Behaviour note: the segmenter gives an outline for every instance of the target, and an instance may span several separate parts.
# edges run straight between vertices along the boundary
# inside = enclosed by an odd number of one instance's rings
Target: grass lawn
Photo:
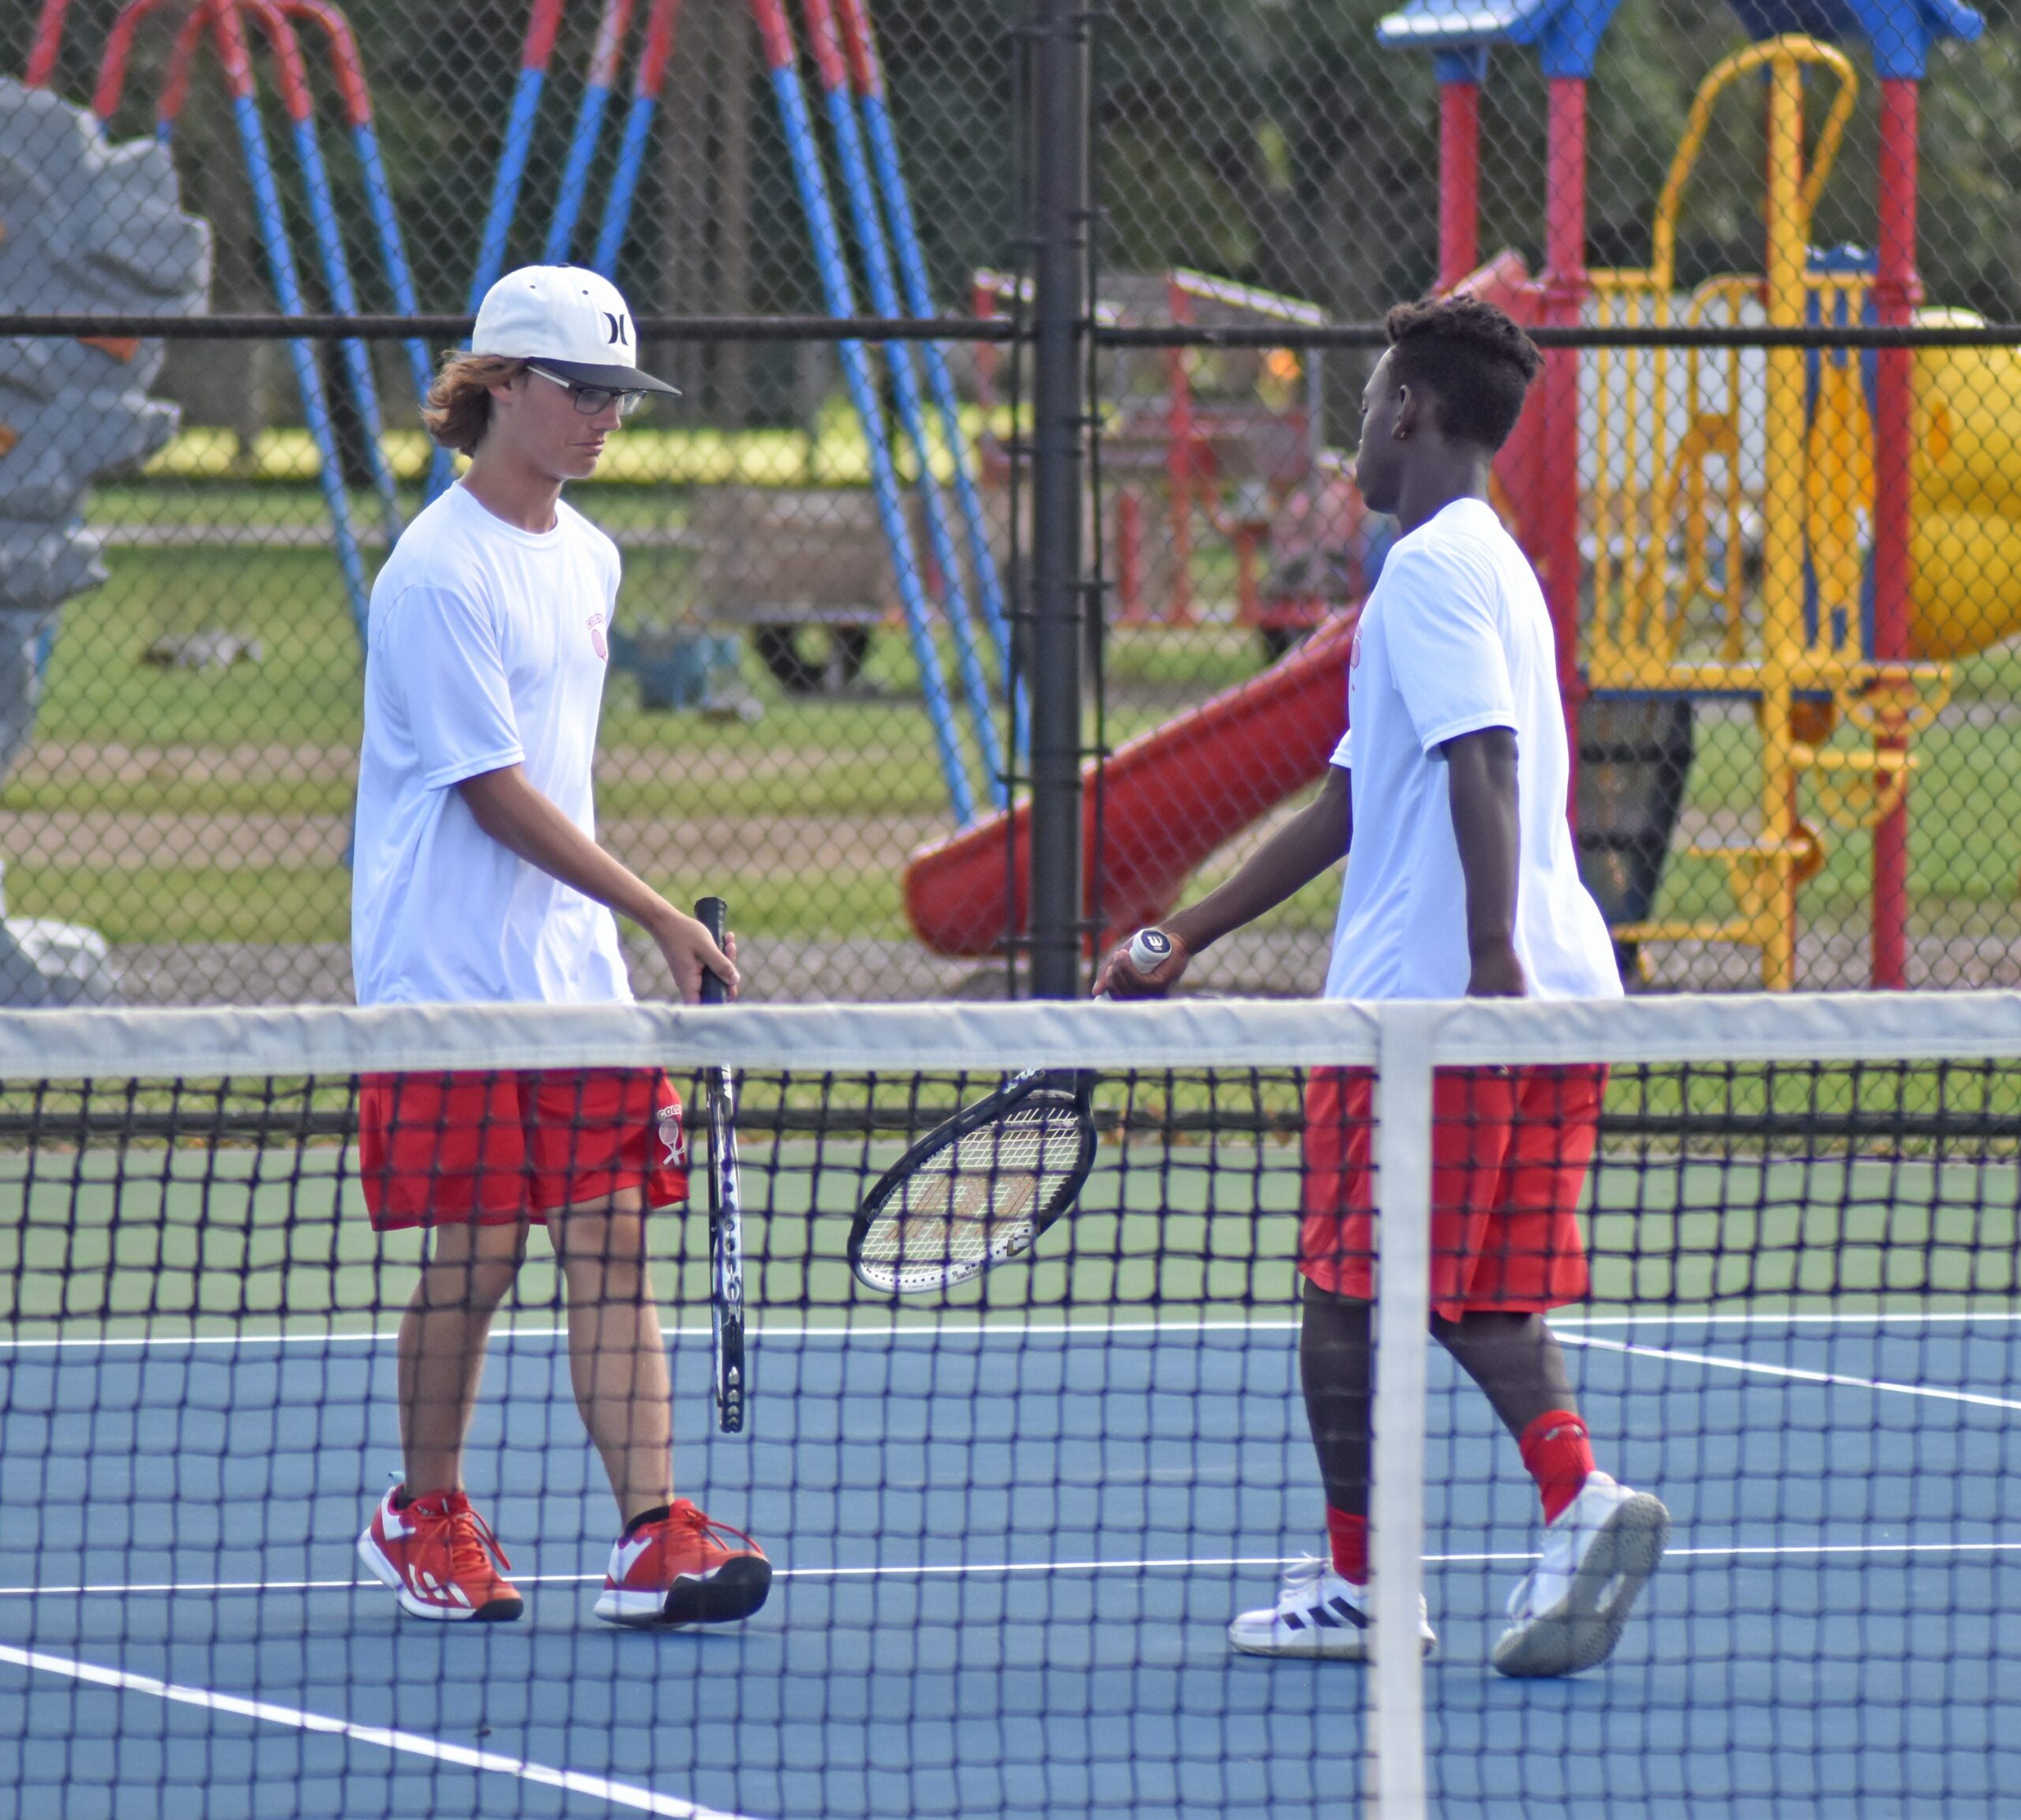
[[[846,396],[838,390],[823,402],[810,432],[793,429],[727,430],[657,423],[649,409],[613,439],[599,471],[603,483],[684,486],[736,482],[754,485],[859,486],[870,481],[868,448]],[[320,468],[314,443],[306,429],[273,429],[261,433],[248,449],[227,430],[194,428],[184,431],[149,460],[144,471],[151,481],[249,483],[268,490],[297,486],[309,498]],[[417,483],[427,471],[433,446],[420,429],[388,431],[383,442],[389,466],[398,480]],[[972,404],[962,411],[964,443],[972,448],[986,426],[1000,440],[1011,435],[1012,416],[1007,407],[988,412]],[[910,447],[901,437],[893,449],[902,476],[917,471]],[[939,437],[930,431],[938,471],[949,479],[954,472]]]
[[[111,550],[107,583],[67,607],[51,656],[34,755],[0,787],[0,805],[13,816],[6,884],[9,911],[86,922],[118,943],[339,941],[346,935],[350,879],[342,863],[362,723],[360,650],[333,559],[323,550],[174,546]],[[745,642],[735,685],[763,710],[757,722],[643,710],[632,677],[614,673],[602,722],[598,783],[601,823],[634,866],[678,899],[712,888],[730,898],[748,932],[786,937],[904,940],[899,875],[913,847],[952,830],[947,794],[903,628],[880,629],[858,685],[842,696],[796,696],[780,689]],[[1231,626],[1120,633],[1111,651],[1109,738],[1119,742],[1257,670],[1254,637]],[[105,489],[92,516],[104,524],[319,525],[322,506],[311,490],[224,483]],[[692,556],[677,547],[630,553],[620,621],[636,625],[678,619],[692,599]],[[613,528],[680,523],[686,495],[669,488],[602,486],[583,489],[583,509]],[[214,630],[258,646],[259,659],[222,669],[175,668],[145,661],[151,646]],[[977,801],[984,801],[983,767],[959,708]],[[950,682],[958,674],[952,638],[943,634],[938,655]],[[1292,920],[1330,918],[1323,889]]]
[[[360,722],[360,651],[333,559],[325,550],[173,546],[111,550],[107,584],[69,606],[53,651],[34,756],[0,787],[0,805],[17,817],[6,849],[9,910],[91,923],[119,942],[341,940],[350,882],[342,862]],[[614,674],[602,725],[598,787],[602,824],[632,862],[676,896],[719,889],[753,932],[813,939],[905,939],[899,878],[910,850],[952,829],[946,789],[903,629],[879,631],[860,685],[843,696],[799,697],[781,690],[744,642],[735,686],[763,711],[757,722],[642,710],[633,679]],[[1960,921],[2021,895],[2021,823],[2005,807],[2021,766],[2021,651],[2007,648],[1959,665],[1953,710],[1918,741],[1910,831],[1914,914]],[[315,489],[266,478],[289,471],[285,433],[245,471],[220,478],[223,444],[193,432],[157,459],[147,480],[100,490],[91,516],[103,526],[319,527],[324,519]],[[1116,629],[1106,652],[1107,737],[1118,744],[1257,672],[1254,635],[1228,624]],[[583,509],[615,531],[681,529],[693,480],[716,477],[714,448],[730,444],[743,478],[801,479],[809,441],[788,431],[734,437],[639,429],[623,437],[659,484],[604,480],[577,490]],[[1748,722],[1701,715],[1689,809],[1729,827],[1756,809],[1757,735]],[[629,552],[620,621],[636,625],[680,621],[694,602],[693,554],[676,546]],[[1807,918],[1857,921],[1868,894],[1869,835],[1829,828],[1806,799],[1805,813],[1827,835],[1827,864],[1803,896]],[[1728,913],[1725,867],[1679,854],[1669,866],[1659,914],[1705,918]],[[213,630],[257,644],[260,660],[225,669],[173,669],[143,661],[153,644]],[[1277,913],[1281,926],[1320,930],[1331,923],[1338,887],[1324,879]],[[824,480],[847,478],[849,422],[831,414],[816,437]],[[1233,573],[1211,549],[1202,563],[1204,597],[1232,590]],[[958,673],[951,638],[942,636],[939,656],[951,683]],[[969,740],[970,773],[978,802],[986,796],[980,758]],[[1243,850],[1238,845],[1209,869],[1220,876]]]

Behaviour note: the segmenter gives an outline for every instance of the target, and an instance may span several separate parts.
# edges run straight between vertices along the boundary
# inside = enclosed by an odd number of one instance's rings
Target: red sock
[[[1546,1522],[1553,1522],[1574,1500],[1588,1475],[1595,1467],[1587,1427],[1576,1413],[1554,1409],[1538,1417],[1525,1430],[1519,1443],[1522,1460],[1539,1487]]]
[[[1366,1516],[1344,1513],[1329,1505],[1325,1514],[1334,1570],[1351,1582],[1364,1586],[1368,1583],[1367,1548],[1368,1523]]]

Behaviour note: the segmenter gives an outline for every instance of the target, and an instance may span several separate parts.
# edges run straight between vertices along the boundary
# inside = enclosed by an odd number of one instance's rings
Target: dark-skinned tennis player
[[[1397,308],[1388,318],[1389,345],[1365,388],[1356,478],[1369,508],[1396,515],[1400,531],[1357,627],[1349,668],[1348,726],[1318,795],[1222,886],[1161,924],[1174,951],[1147,975],[1119,948],[1106,959],[1097,988],[1121,999],[1168,993],[1198,953],[1283,901],[1345,857],[1347,865],[1326,996],[1363,1000],[1472,996],[1614,997],[1622,991],[1602,914],[1580,881],[1566,810],[1569,763],[1550,617],[1535,572],[1488,502],[1491,461],[1514,427],[1541,357],[1517,324],[1488,303],[1460,297]],[[1599,1471],[1546,1311],[1584,1297],[1588,1272],[1576,1211],[1595,1142],[1603,1073],[1576,1067],[1442,1071],[1434,1083],[1431,1328],[1514,1436],[1539,1493],[1545,1533],[1541,1559],[1515,1590],[1493,1662],[1512,1676],[1569,1675],[1606,1660],[1668,1539],[1664,1506]],[[1372,1082],[1367,1071],[1321,1069],[1307,1086],[1301,1248],[1301,1383],[1325,1496],[1329,1552],[1288,1570],[1275,1605],[1239,1615],[1229,1627],[1235,1647],[1254,1654],[1363,1660],[1368,1655],[1367,1536],[1373,1367]]]

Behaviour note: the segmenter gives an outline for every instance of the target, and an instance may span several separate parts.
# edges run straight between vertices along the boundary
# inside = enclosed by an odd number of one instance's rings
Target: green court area
[[[0,1150],[0,1196],[18,1213],[0,1228],[0,1319],[11,1337],[358,1331],[389,1327],[407,1297],[422,1240],[412,1231],[378,1239],[369,1228],[351,1146],[322,1139],[276,1146],[136,1142]],[[747,1295],[759,1328],[936,1325],[951,1311],[966,1319],[1242,1323],[1291,1319],[1301,1174],[1295,1136],[1224,1133],[1108,1139],[1078,1207],[1040,1240],[1036,1254],[947,1293],[894,1304],[856,1285],[844,1259],[850,1218],[868,1184],[902,1152],[901,1140],[857,1129],[823,1135],[745,1136]],[[2021,1164],[1663,1152],[1641,1143],[1609,1143],[1591,1173],[1587,1225],[1595,1292],[1583,1315],[1977,1309],[2021,1296]],[[710,1250],[700,1172],[689,1213],[667,1210],[652,1222],[658,1289],[669,1324],[706,1319]],[[551,1327],[561,1304],[543,1240],[534,1238],[512,1321]]]
[[[20,1214],[0,1227],[0,1320],[17,1338],[49,1333],[349,1331],[389,1325],[406,1300],[422,1241],[414,1231],[378,1236],[370,1230],[351,1146],[322,1142],[298,1147],[92,1146],[81,1152],[0,1153],[0,1196]],[[898,1306],[857,1285],[845,1259],[850,1216],[872,1180],[903,1152],[898,1140],[744,1139],[740,1148],[748,1206],[744,1224],[748,1297],[758,1322],[883,1327],[954,1309],[1006,1314],[1037,1308],[1100,1316],[1119,1308],[1190,1319],[1289,1307],[1298,1188],[1295,1148],[1271,1142],[1222,1145],[1214,1168],[1173,1158],[1164,1146],[1134,1143],[1106,1148],[1078,1210],[1044,1240],[1036,1263],[1009,1266],[947,1294]],[[656,1285],[669,1323],[709,1300],[709,1240],[701,1172],[688,1212],[666,1209],[651,1222]],[[538,1236],[532,1239],[514,1318],[545,1325],[560,1305],[555,1274]]]

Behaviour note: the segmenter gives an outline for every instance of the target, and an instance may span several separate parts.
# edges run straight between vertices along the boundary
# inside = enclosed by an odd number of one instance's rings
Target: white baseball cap
[[[625,301],[615,286],[593,270],[578,267],[534,265],[518,268],[498,279],[489,290],[478,311],[471,340],[472,352],[537,361],[557,378],[616,391],[680,395],[675,387],[638,369],[636,328]]]

